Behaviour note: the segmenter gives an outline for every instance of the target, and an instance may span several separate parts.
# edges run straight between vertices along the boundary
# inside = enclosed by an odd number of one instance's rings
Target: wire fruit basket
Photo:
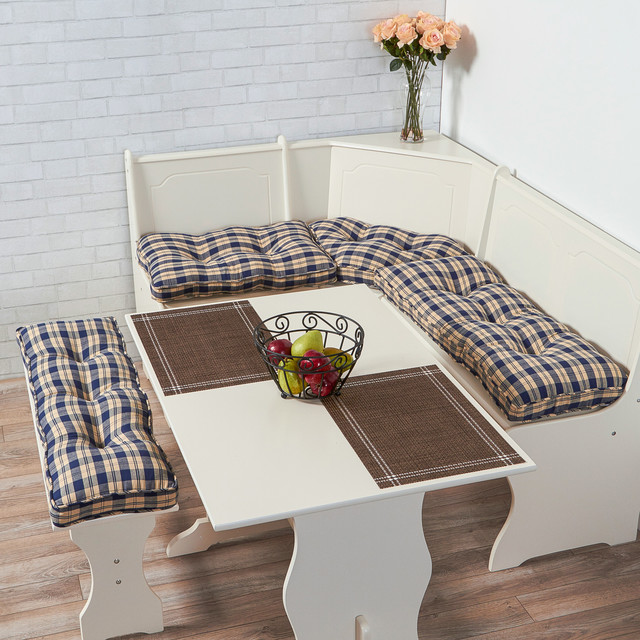
[[[272,316],[256,326],[253,331],[254,343],[272,378],[283,398],[317,399],[339,394],[352,371],[362,351],[364,340],[364,330],[358,322],[346,316],[330,312],[314,311],[295,311]]]

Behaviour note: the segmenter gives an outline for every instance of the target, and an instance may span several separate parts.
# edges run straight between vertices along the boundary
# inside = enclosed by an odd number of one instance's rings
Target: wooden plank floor
[[[425,496],[424,527],[435,570],[421,609],[419,633],[420,640],[604,640],[640,638],[640,542],[612,547],[600,546],[566,552],[528,561],[518,568],[495,573],[487,572],[490,547],[508,512],[510,496],[507,482],[502,480],[439,491]],[[148,581],[164,603],[165,632],[153,635],[135,634],[128,639],[157,638],[165,640],[294,640],[282,603],[281,592],[293,546],[293,534],[285,528],[250,540],[228,542],[202,553],[176,558],[165,557],[166,542],[205,513],[154,394],[141,376],[153,405],[156,436],[172,461],[180,480],[180,511],[158,515],[156,527],[145,549],[145,569]],[[67,532],[50,530],[25,383],[19,379],[0,382],[0,640],[80,640],[78,616],[90,586],[87,560],[70,540]]]

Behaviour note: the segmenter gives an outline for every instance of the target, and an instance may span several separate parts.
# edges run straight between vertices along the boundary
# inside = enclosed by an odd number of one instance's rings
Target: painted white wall
[[[399,128],[398,87],[402,86],[402,74],[388,72],[389,56],[374,45],[370,31],[377,22],[401,12],[414,13],[420,9],[443,15],[446,0],[125,0],[4,0],[0,5],[0,378],[22,375],[14,328],[25,323],[113,314],[122,323],[123,316],[134,309],[122,151],[127,147],[137,154],[274,141],[280,132],[292,140]],[[434,89],[425,117],[426,127],[438,129],[440,68],[431,74]]]
[[[640,249],[640,202],[637,189],[640,172],[640,58],[637,53],[637,34],[640,28],[640,5],[628,0],[612,0],[605,5],[598,0],[447,0],[447,16],[465,26],[458,52],[447,59],[443,81],[441,131],[489,159],[515,169],[519,178],[635,248]]]

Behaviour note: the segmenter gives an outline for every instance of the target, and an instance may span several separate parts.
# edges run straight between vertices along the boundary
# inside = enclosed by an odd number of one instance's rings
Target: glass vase
[[[401,141],[415,143],[422,142],[424,138],[423,131],[423,121],[425,108],[431,89],[431,83],[428,77],[424,75],[421,81],[409,81],[404,86],[403,123],[400,136]]]

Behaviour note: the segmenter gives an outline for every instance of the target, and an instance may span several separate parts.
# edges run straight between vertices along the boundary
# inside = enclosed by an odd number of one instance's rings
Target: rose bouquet
[[[453,21],[446,22],[434,15],[420,11],[414,19],[405,14],[399,15],[378,24],[373,29],[374,40],[394,58],[390,64],[390,70],[395,71],[403,67],[405,71],[407,82],[407,95],[403,127],[401,133],[401,140],[419,142],[423,140],[423,132],[421,118],[421,103],[420,96],[425,75],[429,63],[435,65],[437,60],[444,60],[456,46],[461,37],[460,27]]]

